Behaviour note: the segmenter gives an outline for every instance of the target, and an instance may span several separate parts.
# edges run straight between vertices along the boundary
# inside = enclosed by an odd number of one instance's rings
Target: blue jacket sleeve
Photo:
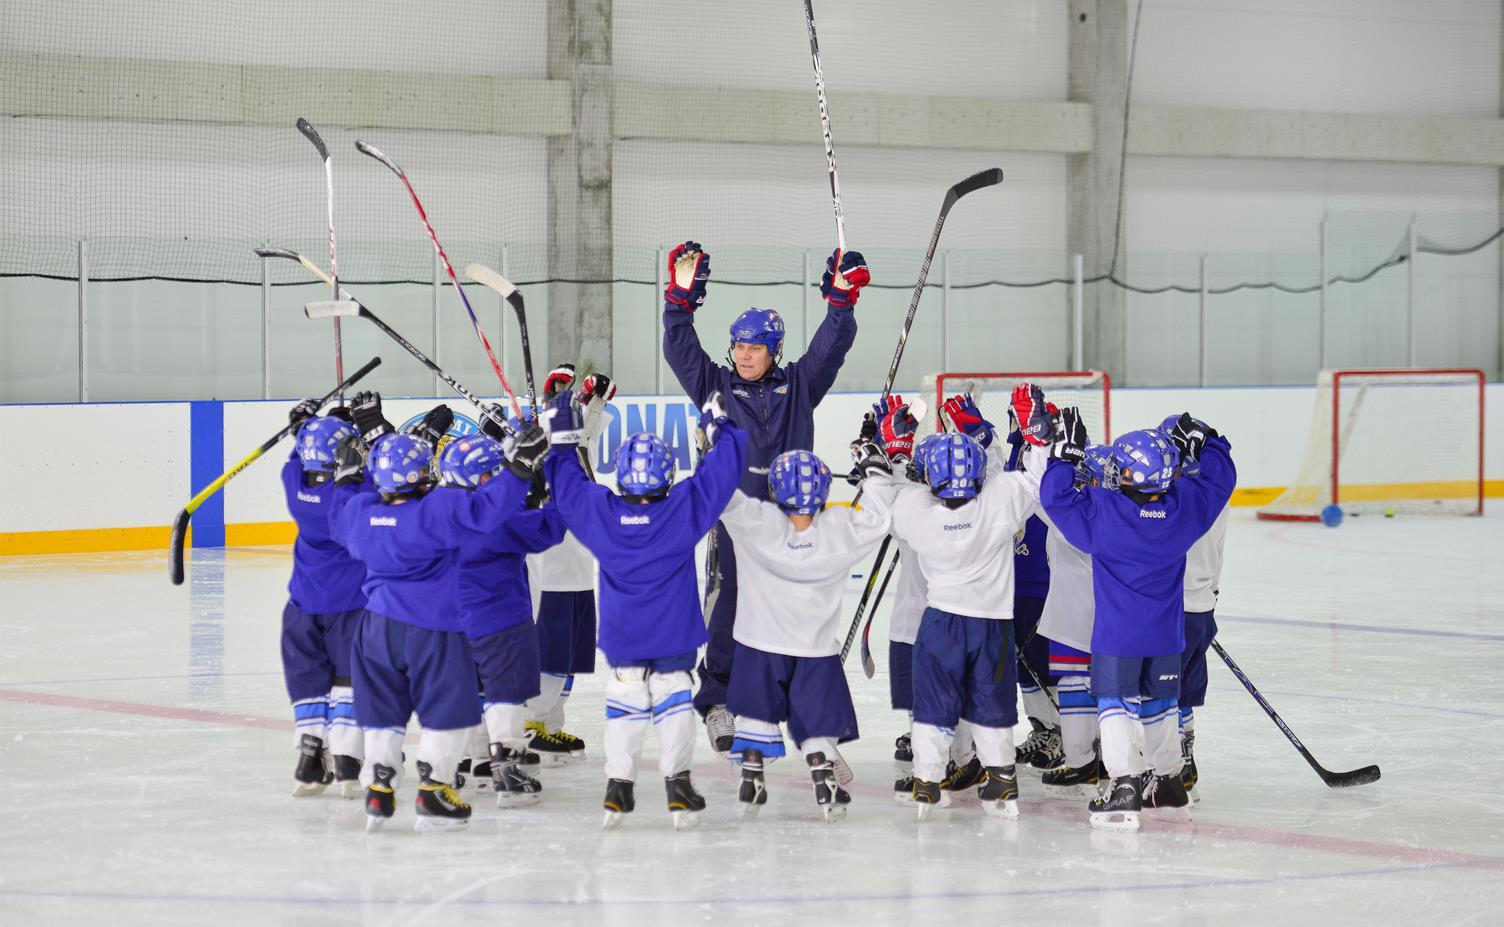
[[[551,450],[545,461],[545,473],[550,490],[551,504],[561,518],[564,527],[573,532],[584,546],[599,557],[604,555],[603,547],[609,542],[609,534],[598,528],[613,493],[605,486],[594,482],[586,475],[577,453],[560,447]]]
[[[681,386],[692,401],[698,405],[703,404],[711,393],[718,389],[723,389],[731,373],[728,369],[712,361],[701,345],[693,321],[693,313],[677,305],[666,302],[663,316],[664,332],[663,348],[665,357]]]
[[[446,524],[433,526],[439,532],[475,533],[490,534],[498,531],[506,521],[522,511],[530,482],[509,471],[504,471],[473,492],[463,492],[439,489],[435,492],[446,492],[453,503],[439,510]],[[425,506],[424,512],[435,510]]]
[[[1196,476],[1177,480],[1176,492],[1181,498],[1182,504],[1194,507],[1196,522],[1199,528],[1197,536],[1209,529],[1229,500],[1236,485],[1237,474],[1230,452],[1230,442],[1221,436],[1206,441],[1202,451],[1200,472]]]
[[[500,541],[512,552],[525,554],[542,552],[562,542],[566,530],[562,517],[554,504],[550,503],[539,509],[525,509],[509,518],[500,528]]]
[[[729,503],[739,483],[745,460],[746,433],[733,425],[722,425],[716,443],[704,456],[693,474],[685,480],[680,490],[691,493],[691,520],[696,537],[707,533],[714,526]]]
[[[1053,524],[1070,544],[1085,553],[1093,553],[1093,525],[1097,518],[1096,493],[1102,491],[1090,487],[1074,488],[1075,468],[1064,460],[1050,459],[1039,488],[1041,504]]]
[[[812,406],[819,403],[832,387],[857,334],[854,310],[827,305],[827,313],[811,340],[803,356],[789,366],[791,370],[796,370],[799,381]]]

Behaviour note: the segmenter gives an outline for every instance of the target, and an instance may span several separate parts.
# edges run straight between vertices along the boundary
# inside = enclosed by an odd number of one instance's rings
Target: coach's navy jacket
[[[718,390],[724,395],[729,417],[747,433],[745,464],[738,488],[756,499],[768,499],[767,472],[774,457],[788,450],[813,450],[813,409],[831,388],[857,333],[852,309],[827,305],[827,314],[800,360],[773,367],[759,382],[745,381],[734,369],[715,362],[704,351],[693,325],[693,313],[681,306],[666,301],[664,315],[664,355],[690,400],[702,405],[711,393]]]

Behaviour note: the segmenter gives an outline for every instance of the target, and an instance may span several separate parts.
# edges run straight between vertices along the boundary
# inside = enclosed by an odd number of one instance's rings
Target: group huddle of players
[[[705,357],[691,323],[709,277],[709,255],[689,241],[670,256],[664,351],[686,391],[701,407],[705,450],[693,475],[676,482],[673,450],[653,433],[632,434],[615,453],[616,491],[595,482],[590,453],[614,384],[564,365],[549,375],[538,415],[522,421],[483,407],[481,435],[444,437],[453,414],[442,405],[401,433],[384,419],[379,394],[363,393],[324,416],[311,401],[293,408],[298,443],[283,472],[288,504],[299,529],[283,631],[283,659],[299,747],[295,794],[315,794],[331,784],[364,800],[369,829],[394,816],[407,722],[415,712],[423,729],[416,751],[418,828],[463,826],[472,811],[457,791],[466,770],[509,808],[541,800],[534,764],[578,761],[586,745],[562,729],[562,706],[574,673],[592,671],[596,649],[606,658],[604,827],[616,827],[633,810],[641,742],[652,726],[674,826],[694,826],[706,804],[690,778],[697,710],[715,749],[741,766],[738,800],[745,816],[767,803],[765,764],[786,755],[784,729],[807,764],[819,814],[837,821],[851,803],[840,745],[857,737],[857,721],[836,638],[850,569],[891,534],[899,541],[903,573],[890,636],[894,707],[912,711],[897,755],[913,765],[897,794],[923,817],[965,791],[991,816],[1016,817],[1019,760],[1044,768],[1047,787],[1099,791],[1088,805],[1092,825],[1136,830],[1141,809],[1188,813],[1189,711],[1198,646],[1202,681],[1211,605],[1192,614],[1191,585],[1214,595],[1226,506],[1236,479],[1226,440],[1186,414],[1092,447],[1075,408],[1057,410],[1029,383],[1014,388],[1007,423],[986,421],[968,395],[944,403],[948,430],[918,440],[916,418],[898,396],[883,397],[850,445],[861,504],[827,507],[832,470],[812,452],[812,409],[830,388],[855,334],[854,307],[869,274],[859,252],[832,254],[823,283],[828,313],[802,359],[781,366],[783,322],[772,310],[750,309],[733,324],[727,366]],[[721,592],[707,632],[697,581],[695,546],[713,530],[718,543]],[[1015,560],[1039,553],[1048,549],[1048,586],[1016,576]],[[1021,666],[1031,738],[1014,748]]]

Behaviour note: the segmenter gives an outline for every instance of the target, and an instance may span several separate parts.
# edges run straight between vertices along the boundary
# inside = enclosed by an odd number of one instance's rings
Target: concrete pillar
[[[572,82],[572,133],[548,139],[549,233],[549,278],[565,281],[592,280],[600,283],[557,282],[549,284],[549,357],[534,359],[544,369],[563,360],[576,362],[581,371],[611,369],[613,245],[612,216],[612,0],[554,0],[548,4],[548,78]]]
[[[1069,100],[1092,105],[1093,137],[1089,152],[1068,155],[1068,253],[1085,256],[1085,275],[1088,280],[1113,273],[1121,280],[1126,274],[1120,208],[1130,34],[1129,0],[1069,0]],[[1106,370],[1118,381],[1124,376],[1126,364],[1125,292],[1105,281],[1084,286],[1082,340],[1086,367]]]

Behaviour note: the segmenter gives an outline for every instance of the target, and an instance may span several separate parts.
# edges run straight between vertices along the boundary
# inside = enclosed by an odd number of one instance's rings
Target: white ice
[[[673,832],[654,775],[643,775],[637,811],[618,832],[600,832],[601,761],[544,774],[544,804],[503,813],[481,792],[468,833],[432,837],[411,832],[413,776],[405,780],[394,825],[366,836],[360,802],[289,796],[294,756],[277,647],[288,550],[244,549],[195,557],[189,587],[170,587],[163,557],[144,553],[0,559],[0,923],[400,924],[536,921],[609,925],[729,921],[1089,924],[1496,924],[1504,922],[1504,672],[1504,520],[1351,518],[1342,528],[1257,523],[1241,512],[1232,525],[1219,617],[1221,640],[1322,763],[1335,770],[1380,763],[1381,782],[1345,791],[1328,790],[1214,656],[1209,704],[1197,715],[1201,799],[1192,825],[1148,824],[1136,837],[1092,832],[1081,802],[1045,798],[1035,775],[1022,773],[1022,817],[1015,823],[984,819],[975,803],[959,801],[922,826],[891,800],[891,749],[903,721],[888,709],[883,622],[874,630],[879,676],[865,681],[854,656],[848,665],[864,736],[845,751],[857,774],[851,815],[840,825],[819,824],[805,773],[787,760],[771,769],[771,803],[753,823],[737,821],[733,771],[697,743],[696,777],[710,804],[699,831]],[[603,722],[600,677],[581,677],[570,704],[569,727],[598,748]]]

